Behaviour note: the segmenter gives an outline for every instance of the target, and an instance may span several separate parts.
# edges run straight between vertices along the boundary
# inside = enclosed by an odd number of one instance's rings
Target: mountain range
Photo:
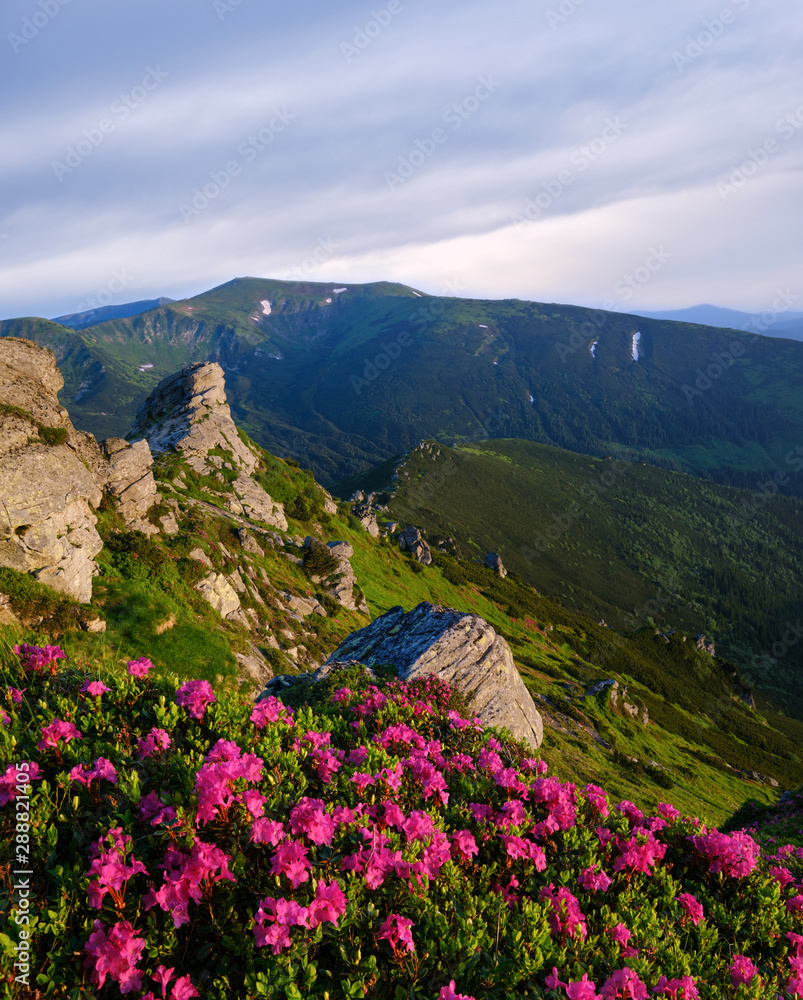
[[[79,331],[45,319],[25,318],[0,322],[0,335],[27,337],[54,350],[66,382],[61,398],[77,425],[102,437],[126,432],[140,403],[160,378],[193,361],[215,360],[224,368],[233,412],[240,425],[264,447],[308,465],[326,485],[357,474],[429,437],[448,444],[498,438],[522,439],[598,456],[625,452],[635,459],[744,488],[769,488],[800,495],[803,485],[793,470],[803,439],[803,403],[798,390],[803,374],[803,344],[744,332],[569,306],[512,300],[492,301],[433,296],[399,284],[348,285],[240,278],[192,298],[159,306],[135,316],[110,319]]]

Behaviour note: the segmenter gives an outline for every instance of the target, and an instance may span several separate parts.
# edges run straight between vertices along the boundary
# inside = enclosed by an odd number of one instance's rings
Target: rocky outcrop
[[[423,538],[419,529],[411,526],[399,534],[399,546],[401,551],[410,551],[416,560],[424,565],[428,565],[432,563],[431,551],[429,545]]]
[[[240,609],[240,601],[238,596],[227,577],[221,573],[212,572],[196,585],[196,589],[223,618],[229,618]]]
[[[326,591],[333,599],[349,610],[355,610],[366,614],[370,613],[366,600],[362,595],[355,599],[355,576],[350,561],[354,553],[352,545],[346,541],[329,541],[324,548],[318,540],[308,536],[304,541],[304,547],[309,550],[316,547],[327,549],[334,560],[334,565],[323,574],[311,573],[310,578],[314,583],[323,584]]]
[[[503,564],[501,557],[496,553],[489,553],[485,559],[485,566],[493,571],[502,578],[507,577],[507,571]]]
[[[423,602],[407,614],[401,607],[393,608],[366,627],[351,634],[329,658],[327,664],[343,660],[355,660],[366,665],[392,665],[401,679],[408,679],[433,674],[467,696],[471,696],[470,709],[487,725],[505,727],[516,737],[536,748],[542,743],[544,723],[516,668],[507,643],[483,618]]]
[[[217,363],[195,363],[162,380],[138,409],[129,439],[146,438],[153,453],[157,454],[174,448],[182,452],[188,459],[197,458],[205,465],[209,449],[219,448],[230,453],[236,467],[249,474],[257,468],[258,456],[240,438],[231,416],[225,393],[224,372]]]
[[[102,499],[101,484],[79,452],[84,439],[75,430],[56,395],[64,383],[52,353],[28,341],[5,338],[0,341],[0,494],[0,564],[34,576],[40,581],[85,603],[92,599],[92,577],[97,571],[95,557],[102,548],[93,511]]]
[[[273,501],[267,492],[263,489],[248,475],[241,473],[233,483],[234,496],[226,502],[227,508],[236,514],[252,520],[260,521],[283,531],[287,531],[288,525],[285,517],[283,505]]]
[[[153,461],[148,442],[143,439],[131,443],[119,438],[108,438],[101,444],[101,452],[109,459],[105,471],[106,489],[117,503],[119,512],[129,529],[141,531],[147,535],[156,534],[159,529],[148,521],[146,516],[151,507],[161,500],[152,471]]]

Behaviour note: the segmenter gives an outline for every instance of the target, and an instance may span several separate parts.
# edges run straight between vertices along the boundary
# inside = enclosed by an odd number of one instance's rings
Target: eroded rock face
[[[240,600],[227,577],[222,573],[212,572],[194,587],[223,618],[229,618],[240,609]]]
[[[326,662],[355,660],[368,666],[386,664],[395,667],[400,678],[407,679],[433,674],[464,694],[473,696],[469,708],[487,725],[504,726],[515,736],[537,749],[543,738],[542,719],[516,668],[507,642],[482,618],[424,602],[407,614],[401,607],[393,608],[366,627],[351,634]]]
[[[147,513],[153,505],[161,500],[152,471],[153,461],[148,442],[143,439],[131,443],[119,438],[110,438],[102,442],[101,449],[109,461],[105,470],[106,489],[117,502],[119,511],[130,530],[139,530],[148,535],[157,533],[158,529],[146,519]]]
[[[138,410],[129,438],[146,438],[153,453],[161,453],[173,447],[183,452],[188,459],[197,458],[205,465],[208,450],[218,447],[231,453],[237,467],[249,474],[255,470],[259,458],[239,437],[226,400],[223,369],[217,363],[195,363],[162,380]]]
[[[64,383],[52,353],[28,341],[6,338],[0,340],[0,404],[3,413],[0,428],[0,564],[33,575],[42,582],[83,602],[91,601],[93,575],[98,571],[94,559],[102,547],[93,511],[102,499],[101,483],[79,454],[87,436],[77,434],[56,395]]]
[[[283,531],[287,530],[288,524],[284,514],[284,509],[282,504],[274,502],[266,491],[248,475],[241,473],[233,484],[234,496],[228,501],[227,506],[233,513],[268,524]]]
[[[496,553],[489,553],[485,559],[485,566],[491,569],[501,577],[499,578],[505,578],[507,575],[507,571],[503,564],[501,557]]]

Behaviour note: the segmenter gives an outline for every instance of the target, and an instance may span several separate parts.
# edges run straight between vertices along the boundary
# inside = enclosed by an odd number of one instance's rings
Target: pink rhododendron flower
[[[354,692],[347,687],[341,687],[334,691],[331,697],[331,701],[334,703],[343,703],[349,700],[354,696]]]
[[[59,647],[50,645],[39,647],[26,644],[14,645],[14,652],[19,658],[24,668],[33,673],[41,673],[45,668],[49,668],[54,677],[56,673],[56,662],[60,659],[66,659],[66,653]]]
[[[10,764],[0,778],[0,805],[5,805],[16,798],[18,794],[26,794],[29,790],[29,783],[41,777],[40,767],[36,763],[25,761],[18,765]]]
[[[604,818],[609,815],[609,809],[606,792],[598,786],[588,783],[584,789],[587,800],[596,814]]]
[[[11,721],[11,717],[6,713],[4,709],[0,708],[0,720],[3,724],[8,725]]]
[[[750,983],[758,973],[758,969],[750,959],[743,955],[737,954],[729,968],[731,974],[732,986],[736,987],[744,983]]]
[[[655,865],[664,855],[667,849],[665,845],[656,840],[653,834],[649,831],[645,833],[634,833],[626,842],[617,841],[621,852],[614,862],[613,869],[616,873],[621,870],[651,874]]]
[[[212,820],[217,816],[226,817],[228,810],[234,802],[245,801],[234,791],[234,783],[239,779],[256,783],[262,776],[264,761],[254,754],[242,754],[238,745],[232,741],[218,740],[206,757],[205,762],[196,774],[196,787],[198,798],[196,821],[202,824]]]
[[[139,809],[141,819],[145,822],[150,822],[151,826],[162,825],[160,824],[171,825],[177,818],[177,814],[175,808],[167,805],[160,800],[155,792],[150,792],[140,800]]]
[[[551,908],[549,919],[551,929],[553,936],[562,936],[566,935],[584,940],[588,934],[584,916],[580,909],[579,903],[576,897],[565,887],[555,888],[553,883],[540,889],[539,900],[548,902]]]
[[[673,1000],[699,1000],[699,994],[694,979],[690,976],[685,976],[669,980],[662,974],[652,992],[656,994],[669,997]]]
[[[73,739],[83,739],[82,735],[72,723],[56,719],[51,724],[41,727],[42,737],[36,745],[38,750],[43,751],[49,748],[57,748],[59,740],[63,740],[66,743]]]
[[[683,907],[685,912],[684,916],[689,919],[696,925],[700,923],[704,918],[704,912],[702,906],[693,894],[686,893],[681,893],[676,899]]]
[[[119,986],[120,992],[124,994],[142,987],[142,972],[135,967],[146,945],[145,939],[137,937],[133,926],[127,921],[119,922],[113,926],[107,935],[103,924],[96,919],[93,924],[94,929],[84,947],[88,957],[84,960],[84,967],[92,969],[90,980],[98,986],[102,987],[108,974]]]
[[[289,824],[291,833],[297,836],[301,834],[306,836],[311,842],[317,845],[331,845],[336,829],[336,824],[333,818],[324,810],[324,801],[317,799],[312,799],[305,796],[290,810]]]
[[[565,984],[566,994],[569,1000],[600,1000],[601,995],[596,992],[595,982],[588,980],[588,973],[584,973],[581,980]]]
[[[151,977],[161,986],[162,992],[162,996],[165,997],[167,992],[167,987],[170,981],[174,976],[175,969],[172,967],[168,968],[163,965],[159,965],[156,970],[156,973]]]
[[[71,781],[77,781],[88,786],[97,778],[102,778],[113,784],[118,784],[118,776],[116,770],[109,760],[100,756],[89,769],[82,763],[75,766],[69,773],[69,777]]]
[[[627,800],[622,800],[615,808],[627,818],[632,828],[640,827],[644,819],[644,815],[642,811],[637,808],[633,803]]]
[[[286,836],[283,823],[262,817],[255,820],[251,828],[250,839],[252,843],[266,843],[276,847]]]
[[[123,832],[121,827],[115,827],[91,845],[89,854],[93,859],[88,872],[89,883],[88,896],[90,905],[100,910],[105,896],[108,892],[117,904],[122,902],[121,890],[127,881],[135,874],[148,872],[143,863],[132,857],[130,865],[125,863],[127,853],[133,850],[133,839]]]
[[[277,698],[273,696],[268,696],[257,701],[250,715],[250,719],[258,729],[263,729],[271,722],[281,722],[292,727],[293,710],[284,704]]]
[[[453,978],[447,986],[442,987],[437,1000],[476,1000],[473,996],[455,992],[455,981]]]
[[[339,919],[346,911],[346,898],[338,882],[334,880],[328,883],[321,879],[317,884],[314,898],[308,908],[308,926],[313,929],[322,923],[330,923],[336,926]]]
[[[150,890],[142,899],[146,910],[158,904],[163,911],[172,913],[175,928],[190,922],[188,907],[189,899],[199,904],[203,897],[202,883],[208,887],[224,879],[236,883],[236,878],[229,869],[230,856],[217,846],[196,839],[188,856],[174,845],[169,846],[161,866],[164,872],[164,883],[158,890]]]
[[[659,815],[669,822],[673,822],[681,816],[680,811],[671,805],[666,803],[658,803],[657,810]],[[691,977],[686,977],[684,978],[688,979]]]
[[[621,945],[627,945],[632,934],[632,933],[623,923],[619,922],[615,927],[606,930],[606,932],[612,940]]]
[[[288,927],[296,926],[308,927],[308,909],[291,900],[267,897],[260,902],[252,927],[257,947],[270,945],[274,956],[292,945]]]
[[[691,838],[698,851],[709,860],[711,873],[723,873],[732,877],[743,877],[750,874],[756,866],[759,854],[759,845],[746,833],[739,831],[731,835],[725,834],[717,830],[713,830],[708,833],[701,833]]]
[[[408,818],[402,825],[402,829],[405,835],[408,840],[418,840],[423,838],[432,834],[435,828],[432,818],[425,812],[419,810],[415,810],[410,813]]]
[[[588,891],[607,891],[612,881],[603,870],[596,871],[600,868],[599,864],[595,864],[594,866],[584,869],[581,874],[576,880],[577,884]]]
[[[769,868],[769,874],[774,880],[778,882],[781,888],[785,888],[788,884],[794,882],[794,878],[788,868],[779,866],[773,866]]]
[[[110,690],[104,683],[99,680],[91,681],[87,680],[79,691],[88,693],[93,696],[98,697]]]
[[[175,700],[178,705],[186,708],[191,717],[201,720],[208,705],[215,702],[216,698],[208,681],[204,680],[192,680],[184,683],[176,692]]]
[[[153,667],[152,661],[145,657],[138,658],[140,659],[128,661],[127,665],[127,669],[128,674],[138,679],[146,678]]]
[[[299,841],[289,839],[278,845],[272,859],[271,874],[284,874],[288,879],[293,889],[295,889],[308,880],[312,866],[308,858],[307,848]]]
[[[454,857],[460,856],[465,860],[470,860],[472,856],[477,855],[479,851],[475,838],[469,830],[460,830],[453,833],[451,845],[451,852]]]
[[[790,898],[785,901],[785,907],[788,913],[803,914],[803,895],[799,894]]]
[[[607,1000],[650,1000],[647,988],[636,973],[631,968],[626,967],[614,972],[601,988],[599,995]]]
[[[170,1000],[191,1000],[199,995],[198,990],[193,986],[189,974],[177,979],[171,991]]]
[[[414,951],[415,947],[412,937],[412,929],[415,925],[412,920],[397,914],[390,914],[383,923],[377,935],[377,939],[386,939],[394,950],[404,948],[409,951]]]
[[[7,687],[7,692],[10,696],[13,703],[21,704],[23,700],[23,695],[27,690],[28,688],[20,689],[11,686]]]
[[[171,745],[171,736],[163,729],[154,726],[146,736],[138,738],[136,755],[138,760],[142,760],[154,754],[161,749],[168,749]]]

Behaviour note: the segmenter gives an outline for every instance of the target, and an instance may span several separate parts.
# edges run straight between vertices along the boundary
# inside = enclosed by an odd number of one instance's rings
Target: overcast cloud
[[[235,0],[6,0],[0,12],[0,89],[0,316],[64,314],[96,300],[119,302],[158,296],[186,297],[241,275],[348,282],[395,280],[435,293],[448,286],[468,296],[567,302],[626,310],[678,308],[704,302],[759,312],[783,289],[803,299],[803,246],[799,237],[803,158],[803,11],[798,0],[675,0],[671,5],[645,0],[459,0],[393,0],[383,3]]]

